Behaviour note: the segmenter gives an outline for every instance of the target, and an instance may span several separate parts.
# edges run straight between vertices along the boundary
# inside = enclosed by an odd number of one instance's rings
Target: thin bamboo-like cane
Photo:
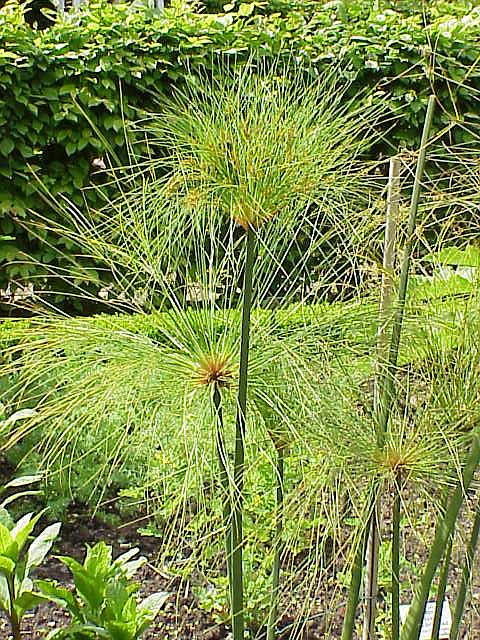
[[[276,470],[276,526],[274,546],[274,560],[272,574],[272,585],[269,614],[267,625],[267,640],[275,640],[275,628],[278,612],[279,583],[281,562],[282,542],[283,514],[283,494],[284,472],[284,463],[285,447],[279,447],[277,451]]]
[[[399,209],[400,195],[400,159],[396,157],[390,160],[385,231],[381,293],[379,313],[379,326],[377,340],[377,361],[374,391],[374,415],[378,416],[379,398],[379,380],[388,355],[388,324],[392,304],[396,230]],[[381,509],[381,493],[379,488],[372,512],[369,525],[369,535],[366,558],[365,595],[365,609],[363,631],[363,640],[375,640],[375,622],[378,576],[378,564],[380,537]]]
[[[457,640],[459,635],[460,626],[463,615],[468,587],[470,583],[472,568],[480,531],[480,504],[478,504],[476,511],[471,533],[470,539],[468,543],[463,567],[461,581],[459,590],[455,605],[450,636],[450,640]]]
[[[411,257],[412,253],[417,214],[426,157],[426,148],[432,123],[435,100],[435,96],[430,96],[425,119],[411,200],[407,230],[407,238],[401,267],[396,308],[393,318],[391,338],[385,372],[379,394],[379,400],[378,419],[376,425],[377,440],[379,447],[383,447],[388,427],[394,388],[395,371],[397,363],[403,320]],[[352,640],[355,614],[358,603],[359,591],[363,569],[363,556],[359,563],[357,554],[353,567],[346,614],[342,634],[342,640]]]
[[[402,328],[411,257],[412,253],[422,181],[426,158],[426,150],[432,122],[435,102],[435,96],[430,96],[425,119],[411,200],[407,230],[407,236],[400,273],[397,302],[392,325],[392,332],[388,360],[384,378],[379,397],[379,418],[377,428],[377,437],[380,445],[383,446],[390,416],[394,384],[395,371],[397,363]]]
[[[447,547],[439,579],[435,609],[432,631],[431,640],[439,640],[439,636],[442,614],[447,582],[453,543],[453,535],[451,535]]]
[[[216,418],[216,442],[217,454],[219,462],[220,478],[220,483],[224,493],[223,500],[223,522],[225,533],[225,546],[227,573],[229,588],[229,602],[231,605],[232,597],[231,588],[232,576],[231,563],[232,559],[231,518],[231,493],[228,472],[228,460],[224,437],[224,431],[223,416],[221,394],[218,384],[214,383],[213,402]]]
[[[379,404],[377,428],[377,440],[380,447],[384,445],[389,423],[394,387],[395,375],[403,321],[410,266],[422,181],[426,158],[426,150],[432,122],[435,102],[435,96],[430,96],[425,119],[411,200],[407,230],[407,238],[401,267],[397,303],[393,320],[390,348],[385,372],[379,397]],[[397,571],[397,576],[392,575],[392,603],[394,610],[392,614],[392,637],[396,640],[400,637],[398,568],[391,567]],[[396,527],[399,527],[400,515],[400,500],[399,487],[395,486],[395,506],[394,515],[397,519]],[[392,541],[392,557],[399,563],[399,548],[395,549],[393,545],[399,545],[399,530]]]
[[[232,516],[232,561],[231,565],[232,577],[231,591],[232,595],[232,620],[233,640],[243,640],[244,636],[243,576],[243,495],[244,473],[246,417],[250,324],[250,318],[252,302],[253,274],[257,252],[255,232],[249,225],[246,232],[246,250],[243,292],[242,326],[236,425],[234,463],[234,478]]]

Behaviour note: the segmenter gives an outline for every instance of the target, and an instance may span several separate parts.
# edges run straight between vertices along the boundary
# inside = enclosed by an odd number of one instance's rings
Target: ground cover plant
[[[361,561],[354,564],[370,521],[372,499],[380,486],[397,490],[395,522],[399,523],[399,495],[403,512],[409,516],[407,486],[415,486],[427,502],[429,514],[439,514],[440,524],[424,578],[401,637],[418,637],[423,604],[476,464],[477,349],[471,349],[478,311],[475,268],[470,275],[473,284],[452,321],[449,295],[432,295],[434,273],[424,272],[431,293],[418,283],[416,303],[404,277],[397,314],[406,306],[405,331],[410,341],[401,345],[392,340],[400,359],[387,369],[390,428],[379,443],[380,422],[360,386],[375,373],[376,300],[339,305],[340,311],[329,317],[328,305],[304,303],[327,297],[334,284],[338,295],[367,292],[360,268],[381,202],[372,167],[359,158],[376,137],[374,125],[385,114],[382,102],[351,103],[329,77],[313,86],[299,76],[293,86],[280,65],[253,76],[248,65],[237,74],[203,82],[178,94],[161,112],[137,125],[153,147],[168,136],[171,153],[143,158],[132,143],[129,169],[112,169],[111,179],[124,188],[122,196],[86,216],[67,200],[60,211],[70,224],[54,225],[39,213],[29,228],[33,235],[47,230],[73,240],[101,264],[114,284],[107,292],[112,309],[153,311],[154,334],[131,331],[126,320],[69,318],[38,302],[40,315],[26,323],[12,323],[2,374],[7,382],[4,400],[10,409],[30,409],[24,420],[1,431],[6,446],[41,440],[47,473],[68,478],[72,465],[96,458],[106,473],[96,476],[99,485],[134,455],[148,466],[137,492],[160,506],[161,554],[172,559],[189,543],[190,567],[218,564],[229,585],[226,592],[235,640],[245,636],[245,565],[256,573],[265,554],[263,618],[247,625],[250,636],[265,627],[269,638],[277,636],[281,574],[288,590],[287,567],[296,550],[308,548],[312,555],[306,563],[311,598],[331,566],[341,558],[347,575],[352,568],[351,615],[346,615],[344,638],[353,635]],[[398,594],[385,616],[394,616],[398,606],[399,539],[392,546],[392,590]],[[74,260],[65,276],[79,296],[89,296],[77,282]],[[306,268],[312,251],[322,255],[321,269],[312,276]],[[454,218],[453,189],[443,206],[447,209],[446,228]],[[422,401],[412,409],[409,386],[422,389]],[[102,270],[89,272],[92,287],[102,290]],[[300,247],[300,260],[286,268],[285,254]],[[339,238],[349,268],[337,271]],[[415,226],[412,222],[406,233],[408,261]],[[347,342],[355,322],[363,338]],[[329,596],[332,603],[341,595],[339,579]],[[453,493],[443,512],[437,496]],[[441,252],[429,251],[430,264],[441,262]],[[443,177],[430,184],[432,202]],[[477,178],[462,171],[463,186]],[[308,597],[298,617],[308,615]],[[256,496],[262,508],[251,509]]]
[[[36,589],[32,577],[33,570],[42,563],[59,533],[61,524],[57,523],[47,526],[41,533],[37,535],[27,548],[27,542],[43,513],[34,514],[29,513],[20,518],[15,523],[6,507],[19,498],[36,492],[32,491],[24,491],[4,499],[0,506],[0,608],[8,618],[14,640],[20,640],[22,619],[27,611],[43,600],[42,594]],[[28,485],[40,478],[31,476],[13,480],[0,490],[0,495],[11,489]]]
[[[98,637],[110,640],[137,640],[150,625],[158,614],[169,594],[160,592],[152,594],[138,603],[135,594],[139,586],[132,582],[133,576],[146,561],[144,557],[137,557],[139,550],[134,548],[112,560],[112,547],[101,541],[92,547],[88,547],[83,564],[70,557],[59,558],[72,572],[76,590],[74,594],[69,590],[47,581],[39,581],[38,585],[43,595],[57,603],[68,611],[73,618],[69,627],[53,631],[48,637],[52,639],[75,638],[79,640]]]
[[[0,494],[17,490],[3,500],[0,507],[0,608],[7,617],[14,640],[22,640],[22,621],[26,613],[41,603],[52,601],[66,608],[72,617],[71,625],[52,631],[49,638],[75,638],[79,640],[100,637],[112,640],[137,640],[152,623],[169,595],[158,591],[138,602],[135,593],[139,586],[131,581],[134,574],[147,560],[143,557],[137,557],[139,549],[133,548],[112,561],[112,548],[101,541],[87,550],[83,565],[69,555],[59,558],[73,572],[76,593],[49,580],[40,580],[34,575],[37,568],[43,564],[53,545],[59,536],[61,523],[50,524],[33,538],[32,534],[47,509],[25,514],[15,522],[10,511],[13,503],[41,493],[31,489],[18,490],[41,480],[41,476],[24,476],[13,479],[0,489]]]

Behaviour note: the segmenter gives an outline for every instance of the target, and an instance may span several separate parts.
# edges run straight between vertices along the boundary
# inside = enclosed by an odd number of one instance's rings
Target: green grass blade
[[[463,615],[466,599],[468,587],[470,584],[473,564],[480,531],[480,506],[478,503],[477,506],[471,533],[467,546],[462,572],[461,580],[453,614],[451,631],[449,640],[457,640]]]
[[[453,535],[458,514],[462,505],[465,493],[470,487],[474,474],[480,462],[480,438],[479,434],[474,434],[469,454],[464,467],[461,480],[456,487],[450,500],[444,515],[440,520],[430,550],[426,566],[420,583],[417,588],[405,622],[401,632],[401,640],[418,640],[420,633],[425,609],[434,576],[443,556],[450,537]]]
[[[431,640],[439,640],[439,636],[444,600],[445,596],[451,557],[453,542],[453,536],[451,536],[448,542],[447,548],[446,548],[444,560],[439,578],[437,593],[435,610],[432,631]]]

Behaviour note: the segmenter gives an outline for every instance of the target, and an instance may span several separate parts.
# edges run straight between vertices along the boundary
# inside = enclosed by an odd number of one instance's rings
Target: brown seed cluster
[[[193,374],[193,379],[195,384],[200,386],[205,385],[209,385],[215,383],[220,387],[228,387],[234,377],[234,373],[227,356],[219,355],[210,355],[201,360],[196,367]]]
[[[410,466],[411,462],[408,457],[404,452],[396,450],[390,450],[385,453],[383,460],[383,466],[388,469],[394,472],[401,471],[408,468]]]

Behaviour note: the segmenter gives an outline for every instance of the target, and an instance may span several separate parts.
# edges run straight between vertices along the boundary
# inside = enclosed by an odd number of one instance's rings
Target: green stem
[[[17,617],[15,613],[12,613],[11,622],[11,624],[13,640],[21,640],[21,629],[20,622]]]
[[[459,591],[455,605],[450,636],[450,640],[457,640],[464,609],[468,587],[471,579],[471,573],[480,531],[480,503],[477,508],[472,528],[470,539],[468,543],[462,572],[462,576]]]
[[[383,446],[388,427],[394,389],[395,372],[397,363],[403,320],[411,257],[413,249],[418,207],[426,158],[426,148],[431,127],[435,102],[435,97],[430,95],[423,130],[411,200],[407,230],[407,236],[400,273],[397,303],[392,324],[392,331],[389,354],[379,400],[379,410],[377,430],[377,439],[379,446]]]
[[[435,609],[431,640],[439,640],[439,636],[442,614],[447,582],[453,543],[453,534],[449,539],[439,579]]]
[[[363,628],[363,640],[374,640],[375,636],[375,627],[376,609],[378,593],[378,564],[380,540],[380,535],[379,524],[381,515],[380,508],[381,495],[379,490],[374,503],[368,527],[369,532],[367,545],[366,558],[365,595],[364,596],[365,606]]]
[[[256,242],[254,230],[248,226],[246,238],[246,252],[243,288],[243,297],[241,341],[235,443],[234,466],[234,477],[232,519],[232,620],[233,640],[244,640],[243,578],[243,525],[242,521],[245,447],[246,414],[247,394],[250,323],[252,300],[253,274],[256,258]]]
[[[15,587],[14,580],[13,576],[7,576],[7,582],[9,594],[10,603],[9,620],[11,625],[13,640],[21,640],[21,630],[20,621],[17,614],[15,610],[14,603],[16,599],[15,592]]]
[[[356,610],[358,606],[360,590],[363,572],[363,562],[365,553],[366,543],[368,535],[368,526],[366,526],[364,531],[361,532],[361,535],[355,555],[351,571],[350,585],[349,586],[347,603],[342,632],[341,640],[352,640],[354,631]]]
[[[376,426],[378,423],[378,418],[380,375],[384,370],[389,350],[389,336],[390,320],[393,294],[395,251],[396,228],[399,215],[400,193],[400,177],[401,163],[398,157],[390,158],[385,228],[383,262],[383,269],[380,296],[378,333],[377,338],[377,354],[375,370],[374,391],[374,399],[373,406]],[[366,567],[364,600],[365,604],[362,640],[375,640],[375,626],[378,590],[378,566],[380,539],[381,506],[381,488],[379,487],[369,525],[369,534],[366,555]]]
[[[216,418],[216,437],[217,453],[219,461],[221,486],[224,493],[223,502],[223,521],[225,533],[225,545],[227,572],[230,603],[232,598],[231,589],[231,570],[232,550],[231,527],[231,500],[228,473],[228,460],[223,433],[224,430],[221,393],[218,384],[214,384],[213,402]]]
[[[383,448],[388,427],[393,395],[395,375],[402,327],[409,273],[421,186],[426,157],[426,148],[432,121],[434,105],[434,96],[430,96],[424,125],[411,202],[407,231],[407,239],[401,269],[398,293],[398,299],[392,323],[392,332],[389,350],[384,375],[378,371],[378,377],[382,382],[377,405],[375,409],[377,428],[377,443],[379,448]],[[342,634],[342,640],[352,640],[356,609],[358,605],[360,585],[363,571],[364,543],[362,534],[362,540],[359,544],[352,569],[347,605]],[[364,536],[368,536],[368,525]]]
[[[401,496],[402,480],[401,471],[397,471],[394,489],[393,520],[392,547],[392,573],[391,577],[392,581],[392,640],[399,640],[400,634],[400,532],[401,510]]]
[[[430,551],[426,567],[420,583],[417,588],[404,625],[401,634],[401,640],[418,640],[432,581],[449,539],[454,533],[455,526],[459,511],[463,502],[464,495],[470,486],[475,472],[480,462],[480,435],[474,434],[472,441],[471,448],[463,470],[462,477],[453,493],[444,515],[440,519]]]
[[[392,331],[389,350],[384,369],[377,372],[377,378],[381,383],[377,402],[375,409],[377,443],[379,448],[383,448],[388,428],[394,390],[395,377],[405,306],[411,257],[412,253],[421,188],[426,159],[426,148],[430,132],[433,115],[435,100],[434,96],[430,96],[425,119],[411,200],[407,230],[407,237],[401,267],[396,308],[392,319]],[[345,619],[342,640],[350,640],[353,633],[355,610],[358,603],[358,595],[359,585],[355,584],[362,577],[363,557],[361,563],[355,562],[347,607],[347,615]],[[376,535],[375,527],[371,527],[372,535]],[[368,626],[372,626],[374,621],[370,620]],[[392,629],[394,623],[392,619]]]
[[[279,582],[281,561],[282,541],[283,515],[283,494],[284,472],[284,448],[280,447],[277,451],[276,474],[277,485],[276,488],[276,528],[274,546],[274,561],[272,575],[272,585],[269,614],[267,625],[267,640],[275,640],[275,628],[278,612]]]

